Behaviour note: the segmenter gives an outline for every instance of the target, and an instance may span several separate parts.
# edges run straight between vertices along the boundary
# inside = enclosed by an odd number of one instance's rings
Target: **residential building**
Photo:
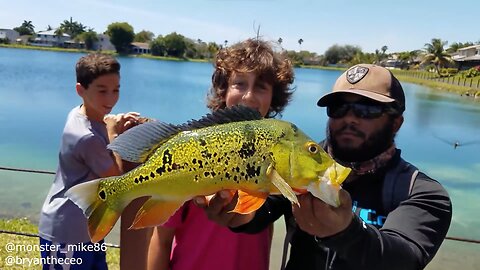
[[[134,42],[130,44],[130,49],[133,54],[150,54],[151,52],[149,43],[146,43]]]
[[[97,36],[98,40],[93,44],[93,50],[101,51],[104,50],[113,50],[114,52],[115,48],[114,46],[110,41],[110,39],[108,35],[102,34],[98,34]]]
[[[10,43],[14,43],[19,38],[19,34],[17,31],[10,29],[0,29],[0,40],[6,39]]]
[[[57,46],[63,47],[65,42],[69,40],[70,40],[70,36],[65,33],[60,34],[62,35],[58,35],[57,36],[55,28],[51,30],[36,32],[34,40],[31,44],[31,45],[38,46],[44,46],[48,47]]]
[[[476,66],[480,66],[480,44],[476,45],[475,45],[462,48],[457,50],[457,53],[451,58],[457,63],[459,71],[460,70],[466,70]]]

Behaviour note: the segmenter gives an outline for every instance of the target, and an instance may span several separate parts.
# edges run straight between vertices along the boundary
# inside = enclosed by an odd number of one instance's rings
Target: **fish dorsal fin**
[[[207,127],[226,123],[246,121],[253,120],[258,120],[262,119],[261,114],[255,109],[240,105],[231,107],[217,110],[204,116],[198,120],[191,120],[184,124],[179,127],[185,130],[189,130]]]
[[[166,140],[182,131],[183,130],[179,126],[158,121],[152,121],[134,127],[126,131],[117,137],[113,142],[109,144],[107,148],[118,153],[123,160],[137,163],[141,163],[145,162],[152,152],[153,152]]]
[[[108,149],[112,150],[119,154],[122,159],[130,162],[141,163],[145,162],[150,155],[163,143],[170,138],[182,131],[187,131],[227,123],[263,119],[257,110],[241,105],[215,111],[204,116],[198,120],[191,120],[181,125],[177,125],[156,121],[148,122],[134,127],[126,131],[117,137],[112,143],[108,145]]]

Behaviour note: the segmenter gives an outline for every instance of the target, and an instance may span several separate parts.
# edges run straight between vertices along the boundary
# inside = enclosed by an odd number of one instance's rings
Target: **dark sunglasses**
[[[395,115],[399,113],[393,108],[391,106],[378,104],[353,103],[340,103],[338,104],[333,104],[327,107],[327,115],[331,118],[339,118],[343,117],[347,114],[350,109],[356,117],[366,119],[372,119],[380,117],[382,114],[386,113]]]

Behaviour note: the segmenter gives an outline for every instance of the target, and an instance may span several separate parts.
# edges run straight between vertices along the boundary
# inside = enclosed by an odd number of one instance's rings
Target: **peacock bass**
[[[296,195],[308,192],[334,206],[339,205],[338,190],[351,170],[340,165],[330,158],[326,152],[292,123],[274,119],[262,119],[257,111],[241,106],[211,112],[199,120],[193,120],[181,125],[175,125],[154,121],[136,126],[117,137],[108,147],[119,154],[125,160],[142,164],[124,175],[94,180],[74,186],[66,192],[66,196],[81,208],[88,219],[89,234],[93,242],[98,242],[108,234],[120,216],[124,208],[134,199],[145,196],[150,196],[138,212],[131,228],[141,228],[161,225],[186,201],[198,195],[209,195],[224,189],[238,190],[238,202],[233,212],[245,214],[257,210],[265,201],[269,194],[281,194],[298,205]]]

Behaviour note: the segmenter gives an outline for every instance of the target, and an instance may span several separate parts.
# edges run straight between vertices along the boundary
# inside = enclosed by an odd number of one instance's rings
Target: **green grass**
[[[41,257],[38,251],[26,251],[25,248],[38,248],[39,244],[39,237],[32,237],[1,233],[0,236],[0,269],[42,269],[41,265],[30,266],[26,265],[14,265],[10,266],[5,264],[8,256],[11,256],[21,258],[27,258],[31,260]],[[10,220],[0,219],[0,230],[18,232],[32,234],[38,234],[38,227],[26,219],[12,219]],[[109,248],[107,250],[107,262],[110,269],[120,269],[119,265],[120,257],[120,250],[117,248]],[[9,252],[6,247],[8,245],[12,245],[16,245],[17,251]],[[19,249],[25,249],[23,250],[18,250]]]
[[[417,71],[395,70],[391,70],[399,80],[413,83],[423,85],[437,89],[450,92],[456,93],[462,95],[474,97],[480,97],[480,88],[476,88],[476,84],[480,84],[480,76],[475,77],[466,79],[466,86],[463,86],[463,79],[460,74],[453,76],[443,78],[439,78],[437,74],[425,71]],[[471,83],[472,87],[469,87]],[[459,79],[460,83],[458,84]]]

